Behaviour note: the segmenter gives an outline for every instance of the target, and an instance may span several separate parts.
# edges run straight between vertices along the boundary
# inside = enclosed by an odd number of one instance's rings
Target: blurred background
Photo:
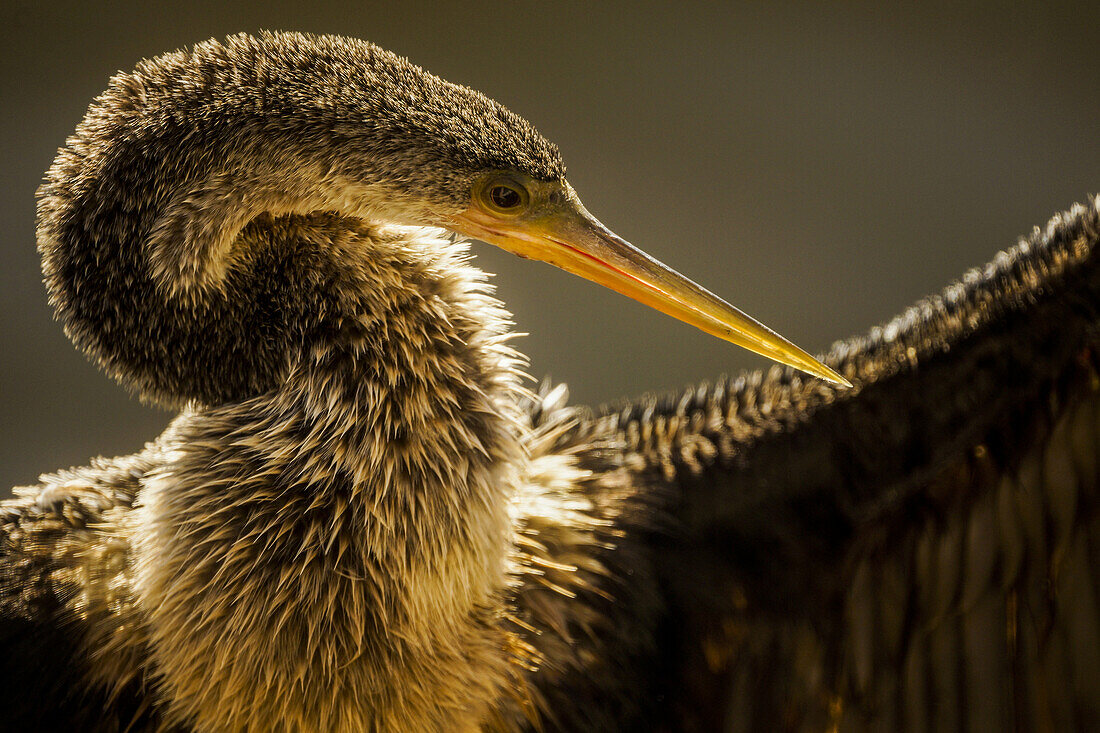
[[[1054,212],[1100,190],[1100,5],[1093,3],[920,4],[904,10],[851,3],[776,2],[732,9],[727,3],[563,2],[247,2],[110,2],[5,0],[0,41],[0,118],[4,142],[0,170],[0,490],[97,455],[133,452],[162,429],[172,415],[143,406],[71,347],[52,317],[41,285],[34,233],[34,192],[57,150],[111,74],[147,57],[213,36],[265,28],[342,34],[370,39],[449,80],[477,88],[529,119],[563,150],[572,183],[592,212],[617,232],[813,352],[874,325],[986,260]],[[596,404],[767,365],[765,361],[581,280],[478,244],[475,250],[526,337],[515,343],[531,357],[531,374],[569,383],[574,402]]]

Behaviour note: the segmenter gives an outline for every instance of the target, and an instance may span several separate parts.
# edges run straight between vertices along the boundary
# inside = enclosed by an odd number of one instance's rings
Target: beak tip
[[[821,379],[836,386],[844,388],[854,388],[853,383],[831,368],[819,362],[817,362],[818,369],[811,373]]]
[[[841,376],[837,379],[831,381],[838,386],[849,389],[854,388],[854,384],[847,379]]]

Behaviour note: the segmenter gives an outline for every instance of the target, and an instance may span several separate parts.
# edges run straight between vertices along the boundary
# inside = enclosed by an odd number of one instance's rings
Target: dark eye
[[[520,192],[512,187],[504,185],[493,185],[488,192],[488,196],[492,204],[500,209],[507,210],[515,208],[521,205],[523,198]]]
[[[473,201],[490,215],[505,217],[516,217],[524,214],[531,203],[530,194],[525,184],[512,175],[504,174],[492,174],[475,182],[472,192]]]

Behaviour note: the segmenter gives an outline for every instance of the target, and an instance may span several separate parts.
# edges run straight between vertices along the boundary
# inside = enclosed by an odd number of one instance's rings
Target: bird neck
[[[171,692],[176,722],[201,729],[432,730],[473,728],[514,668],[500,621],[506,587],[513,477],[526,461],[518,433],[516,357],[506,345],[508,316],[487,294],[483,277],[465,264],[464,247],[441,238],[442,232],[380,226],[371,222],[440,220],[418,215],[428,195],[411,187],[432,172],[440,139],[417,132],[418,109],[397,110],[380,93],[389,78],[401,93],[411,70],[362,46],[343,54],[341,42],[289,54],[280,42],[239,40],[229,56],[214,45],[195,55],[175,54],[115,78],[55,161],[39,194],[38,241],[51,300],[70,337],[110,374],[148,401],[187,408],[161,439],[162,466],[146,480],[128,532],[133,548],[134,642],[148,649],[152,675]],[[436,87],[433,79],[414,77],[405,99]],[[382,64],[358,84],[361,62]]]
[[[482,276],[462,263],[462,248],[430,232],[348,226],[342,247],[370,247],[369,288],[347,289],[343,316],[292,365],[280,387],[248,400],[185,410],[162,439],[167,465],[144,489],[134,531],[139,605],[144,609],[151,657],[180,706],[176,714],[207,729],[237,729],[242,722],[300,720],[302,729],[334,729],[335,714],[363,729],[443,729],[454,724],[435,715],[476,722],[514,671],[501,625],[510,541],[509,503],[524,456],[518,430],[516,360],[507,344],[507,314],[486,293]]]

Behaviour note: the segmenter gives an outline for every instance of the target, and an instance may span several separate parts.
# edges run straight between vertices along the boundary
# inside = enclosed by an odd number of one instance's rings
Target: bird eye
[[[529,200],[529,195],[526,188],[508,177],[496,177],[484,183],[477,194],[485,208],[494,213],[513,215],[519,213],[525,209]]]
[[[520,205],[522,201],[521,195],[518,191],[511,187],[503,185],[497,185],[490,188],[489,194],[490,199],[495,206],[502,209],[511,209]]]

